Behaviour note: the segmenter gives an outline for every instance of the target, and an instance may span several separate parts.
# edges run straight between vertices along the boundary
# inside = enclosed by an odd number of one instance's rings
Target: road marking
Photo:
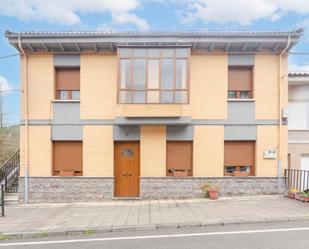
[[[308,231],[309,227],[300,227],[296,228],[292,228],[274,229],[252,230],[245,230],[233,231],[219,232],[199,233],[177,234],[152,235],[138,236],[116,237],[101,238],[81,239],[68,240],[46,241],[22,242],[4,243],[0,244],[0,247],[9,246],[13,246],[36,245],[59,244],[71,243],[90,242],[112,241],[125,240],[135,240],[152,239],[173,238],[190,237],[209,236],[224,235],[245,234],[268,233],[283,232],[304,231]]]

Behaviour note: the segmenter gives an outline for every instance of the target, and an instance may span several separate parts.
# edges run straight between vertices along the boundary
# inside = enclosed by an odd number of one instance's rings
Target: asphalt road
[[[270,249],[309,249],[309,221],[302,222],[266,223],[262,224],[240,225],[234,225],[210,227],[205,227],[181,229],[170,229],[166,230],[162,229],[156,231],[124,232],[120,233],[116,232],[92,235],[42,238],[40,239],[30,239],[1,241],[0,248],[19,248],[36,249],[40,248],[49,249],[75,249],[79,248],[84,249],[147,249],[180,249],[184,248],[193,249],[205,249],[209,248],[214,249],[261,249],[265,248]]]

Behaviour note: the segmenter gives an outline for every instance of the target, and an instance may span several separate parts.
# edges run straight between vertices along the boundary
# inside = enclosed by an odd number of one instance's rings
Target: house
[[[288,114],[288,154],[288,162],[289,168],[294,169],[309,170],[309,72],[289,72],[289,86],[288,105],[289,109]]]
[[[53,202],[96,201],[115,198],[194,198],[204,196],[201,187],[204,183],[220,184],[222,196],[235,195],[249,195],[278,193],[283,183],[281,179],[283,169],[287,167],[288,134],[287,121],[283,113],[288,104],[287,53],[299,40],[303,30],[294,30],[285,32],[223,32],[201,31],[121,32],[6,32],[9,43],[21,53],[21,164],[19,194],[20,202]]]

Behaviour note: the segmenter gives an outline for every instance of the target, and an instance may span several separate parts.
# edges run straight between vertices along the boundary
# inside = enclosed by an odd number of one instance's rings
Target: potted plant
[[[309,192],[304,192],[302,193],[303,199],[303,201],[307,203],[308,201],[309,203]]]
[[[210,198],[208,199],[214,200],[218,199],[219,193],[220,188],[219,185],[209,184],[204,184],[202,187],[203,191],[205,192],[205,196],[208,197]]]
[[[293,199],[295,199],[295,196],[298,191],[297,189],[293,188],[289,190],[291,191],[288,192],[288,198]]]

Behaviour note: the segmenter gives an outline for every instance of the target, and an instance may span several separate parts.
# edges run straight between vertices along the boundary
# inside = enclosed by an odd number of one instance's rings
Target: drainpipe
[[[282,108],[281,97],[282,99],[281,92],[281,85],[282,75],[281,77],[282,72],[281,68],[282,60],[282,55],[284,55],[291,43],[291,36],[289,33],[286,46],[283,50],[279,55],[278,70],[278,92],[279,96],[278,101],[278,116],[279,120],[278,133],[278,195],[281,191],[281,184],[282,164],[281,145],[281,140],[282,122]]]
[[[23,71],[24,87],[23,92],[24,90],[24,109],[25,129],[24,133],[25,131],[24,137],[25,135],[24,144],[24,151],[25,163],[24,178],[25,176],[24,185],[24,203],[27,204],[28,202],[28,190],[29,162],[29,136],[28,115],[28,73],[27,75],[28,66],[27,55],[23,49],[21,45],[21,38],[22,37],[18,36],[18,46],[25,60],[23,64],[24,67]]]

